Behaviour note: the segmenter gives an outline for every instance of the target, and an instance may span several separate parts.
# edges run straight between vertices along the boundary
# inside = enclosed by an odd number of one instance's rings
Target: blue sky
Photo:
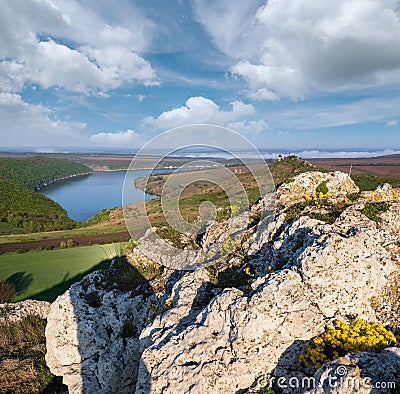
[[[341,148],[400,149],[400,0],[279,0],[259,1],[221,0],[166,1],[100,0],[0,0],[0,146],[29,147],[59,146],[137,148],[153,137],[171,128],[193,123],[210,123],[231,128],[247,137],[260,148]]]

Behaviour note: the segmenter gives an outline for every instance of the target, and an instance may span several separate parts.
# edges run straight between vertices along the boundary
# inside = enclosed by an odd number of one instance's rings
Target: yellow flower
[[[350,325],[340,320],[336,321],[333,327],[327,327],[324,333],[317,337],[313,341],[313,345],[309,347],[297,358],[302,362],[306,364],[310,362],[317,368],[326,362],[337,358],[349,352],[356,352],[365,351],[372,348],[378,350],[391,345],[395,345],[399,343],[399,339],[391,332],[387,330],[377,322],[368,322],[357,317]]]

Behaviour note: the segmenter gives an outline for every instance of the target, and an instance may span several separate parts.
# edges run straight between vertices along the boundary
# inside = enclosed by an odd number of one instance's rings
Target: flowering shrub
[[[325,332],[314,339],[313,345],[307,348],[304,353],[299,355],[298,360],[306,365],[310,363],[317,369],[321,367],[324,363],[334,360],[350,352],[360,352],[369,350],[376,351],[381,351],[386,347],[396,345],[398,340],[392,332],[387,330],[381,325],[375,322],[368,322],[359,318],[357,318],[349,325],[338,319],[333,326],[326,328]]]
[[[215,219],[218,222],[220,222],[227,219],[241,211],[241,201],[236,201],[237,205],[236,204],[227,206],[223,209],[219,208],[217,211]]]
[[[325,197],[330,197],[333,195],[329,192],[326,192],[325,194],[321,191],[315,191],[317,192],[313,192],[312,195],[306,195],[305,197],[306,201],[307,201],[315,205],[319,208],[321,207],[321,202],[319,201]]]
[[[137,246],[137,242],[131,238],[129,239],[127,244],[125,244],[125,252],[127,253],[131,253],[133,249]]]
[[[241,260],[246,261],[248,256],[248,250],[242,246],[242,240],[238,239],[234,239],[230,236],[228,235],[225,240],[221,244],[219,248],[220,250],[220,254],[222,255],[226,255],[224,254],[235,256],[240,258]]]
[[[159,301],[155,302],[150,305],[149,316],[147,319],[149,320],[171,308],[171,307],[173,303],[173,298],[172,294],[170,295],[169,295],[167,299],[166,298],[163,304]]]

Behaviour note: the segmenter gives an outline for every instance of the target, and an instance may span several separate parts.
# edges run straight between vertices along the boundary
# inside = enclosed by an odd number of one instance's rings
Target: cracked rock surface
[[[244,233],[248,250],[247,262],[255,272],[245,285],[239,283],[228,288],[211,282],[210,271],[204,268],[189,272],[178,270],[169,273],[164,287],[155,292],[125,292],[102,285],[106,280],[101,272],[94,273],[75,284],[52,304],[46,331],[48,349],[47,362],[52,372],[63,377],[71,393],[225,393],[251,393],[257,379],[264,374],[302,378],[315,374],[299,363],[297,357],[310,344],[312,339],[323,332],[326,324],[336,319],[350,320],[357,317],[386,324],[399,320],[394,311],[400,309],[387,292],[399,271],[399,221],[400,203],[392,189],[385,186],[371,194],[363,193],[355,203],[345,199],[348,193],[356,193],[358,189],[347,174],[337,173],[301,173],[292,182],[282,185],[277,191],[278,210],[274,220],[268,215],[250,230],[244,226],[237,231]],[[334,201],[346,200],[343,210],[332,224],[310,217],[307,209],[288,221],[285,211],[287,207],[297,203],[325,180]],[[393,363],[398,355],[398,349],[389,349],[379,355],[359,354],[337,361],[353,363],[362,371],[379,374],[382,365]],[[381,221],[375,222],[360,212],[370,200],[389,200],[389,208],[380,214]],[[200,247],[212,245],[214,239],[224,237],[224,222],[208,229]],[[327,364],[317,372],[318,379],[323,379],[334,366]],[[128,338],[121,335],[127,320],[132,332]],[[261,201],[252,210],[253,214],[270,205]],[[162,254],[162,247],[157,245],[154,254]],[[283,393],[296,393],[292,388]],[[154,303],[159,307],[154,314]]]

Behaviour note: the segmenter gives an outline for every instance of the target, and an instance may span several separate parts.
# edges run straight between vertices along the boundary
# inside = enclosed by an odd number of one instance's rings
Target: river
[[[70,218],[80,221],[85,221],[96,213],[106,208],[111,208],[122,205],[122,192],[126,171],[111,171],[107,172],[94,172],[93,174],[64,180],[52,184],[42,189],[41,193],[60,204],[68,213]],[[146,194],[141,190],[137,189],[131,192],[132,202],[140,201],[146,199],[153,197]],[[149,170],[138,170],[133,172],[135,177],[147,175]]]

